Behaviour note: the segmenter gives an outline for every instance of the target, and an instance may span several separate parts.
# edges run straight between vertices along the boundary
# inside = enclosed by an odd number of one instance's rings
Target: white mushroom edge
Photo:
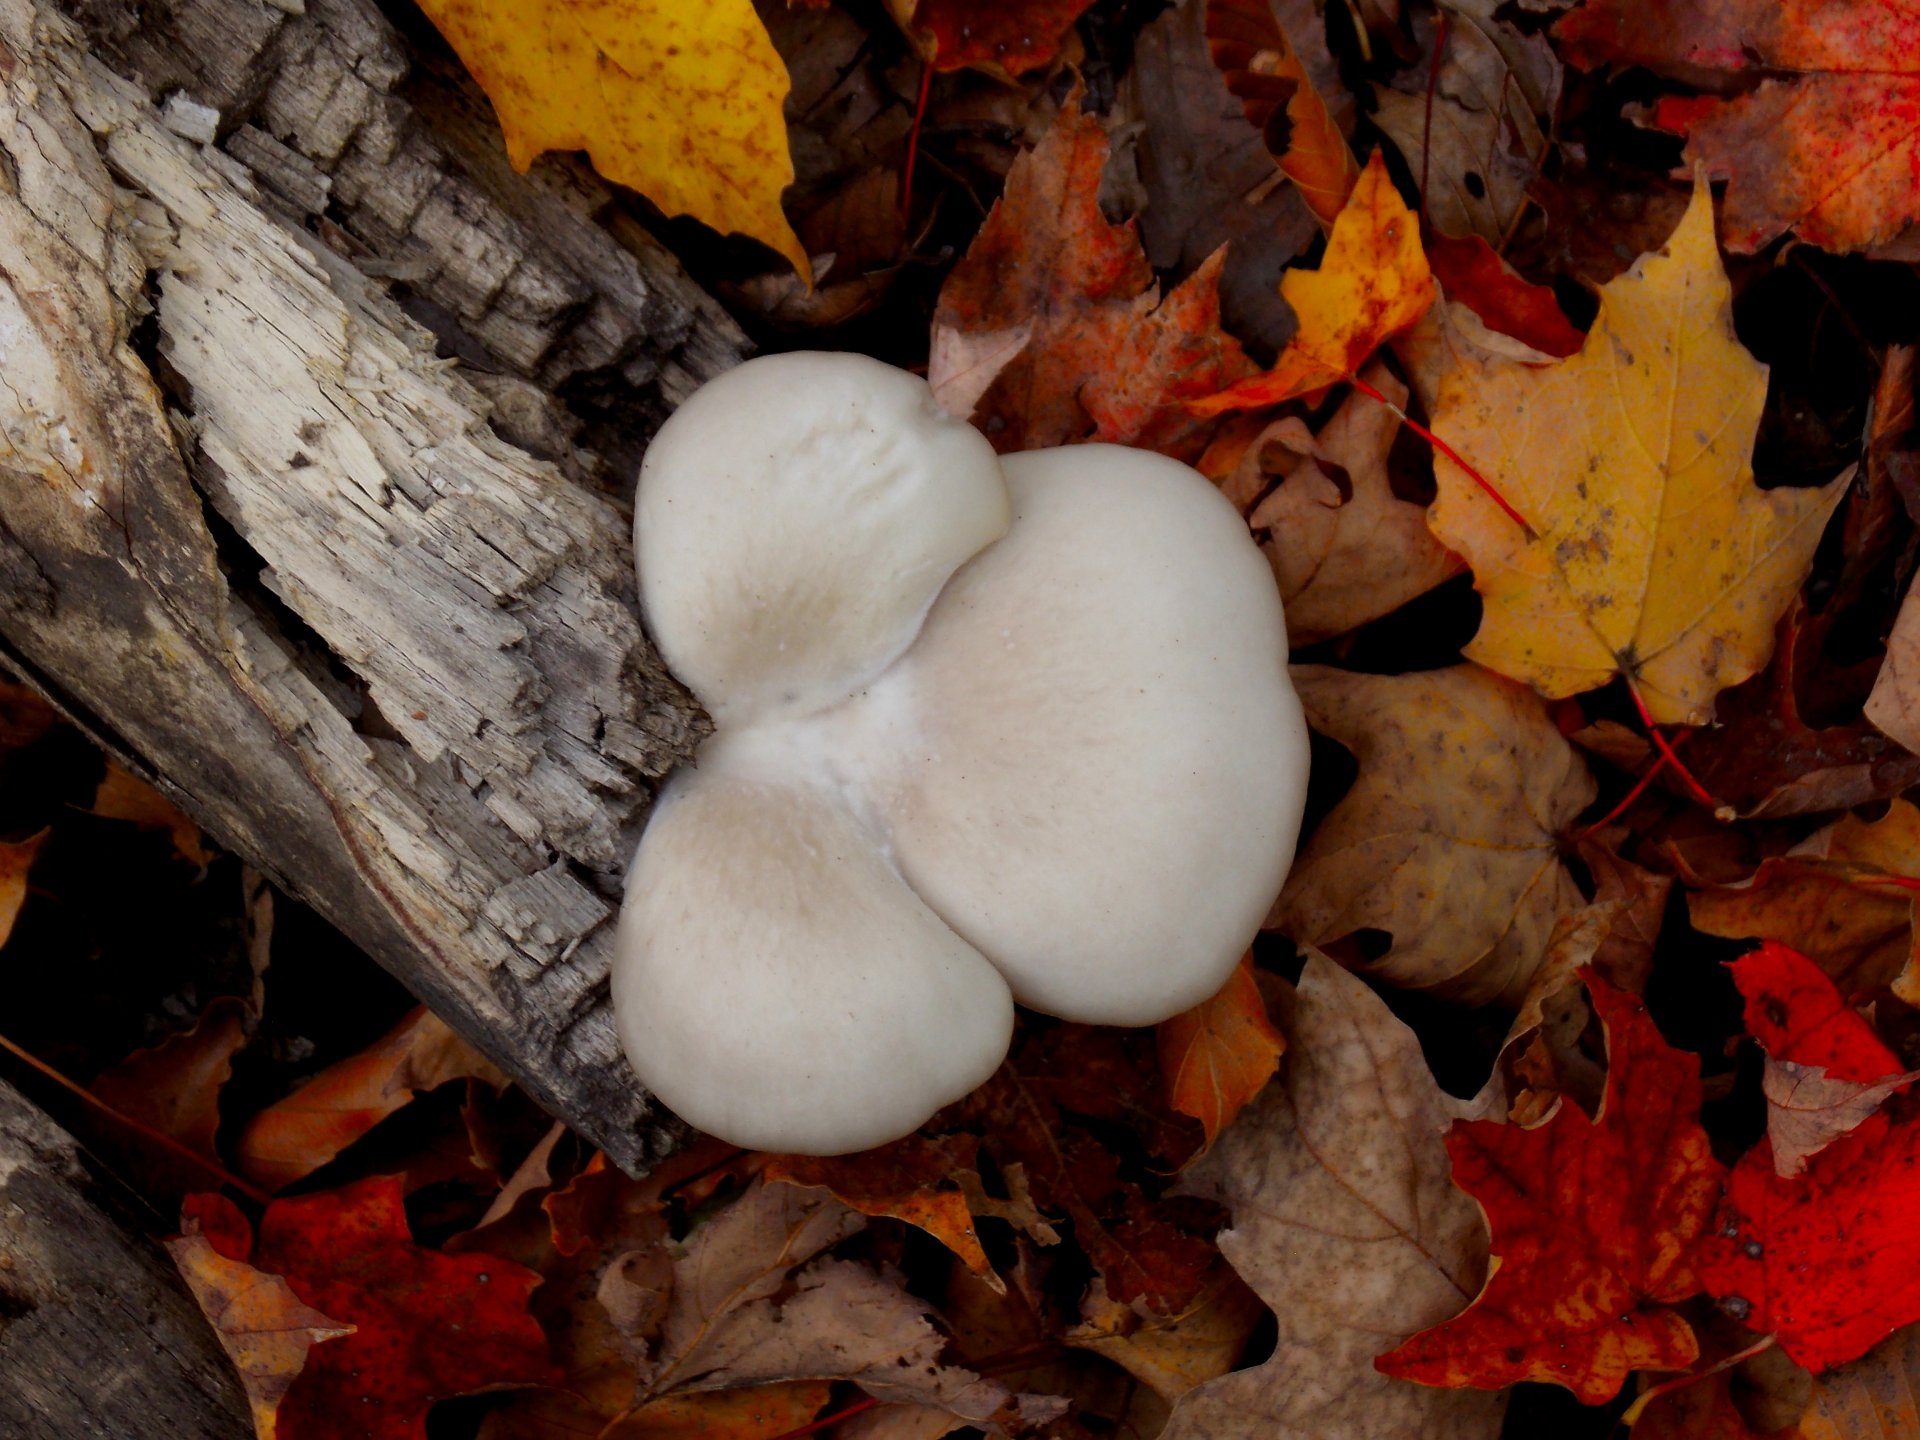
[[[641,1081],[692,1125],[747,1148],[834,1155],[898,1139],[987,1079],[1006,1056],[1016,1002],[1071,1021],[1154,1024],[1215,994],[1255,934],[1291,864],[1306,792],[1308,737],[1287,672],[1286,631],[1272,573],[1232,506],[1189,466],[1149,452],[1091,444],[999,457],[974,429],[938,408],[924,380],[860,355],[793,353],[755,359],[705,385],[672,416],[647,450],[636,499],[636,554],[644,616],[666,662],[714,716],[717,731],[661,791],[628,877],[611,980],[619,1036]]]

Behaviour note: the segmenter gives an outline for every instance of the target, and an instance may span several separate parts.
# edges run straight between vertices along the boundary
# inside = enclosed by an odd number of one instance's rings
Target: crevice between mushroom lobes
[[[693,1125],[747,1148],[826,1154],[864,1149],[904,1135],[989,1077],[1008,1051],[1015,1001],[1073,1021],[1151,1025],[1215,993],[1255,933],[1290,866],[1304,802],[1308,740],[1287,673],[1284,623],[1271,572],[1233,508],[1193,469],[1153,453],[1092,444],[999,457],[971,427],[937,410],[923,380],[860,356],[800,353],[755,359],[702,388],[667,422],[647,453],[635,505],[642,606],[665,660],[716,717],[716,733],[661,792],[629,874],[611,979],[619,1036],[642,1082]]]

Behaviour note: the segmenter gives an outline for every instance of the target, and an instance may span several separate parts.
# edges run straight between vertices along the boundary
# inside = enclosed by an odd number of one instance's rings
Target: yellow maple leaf
[[[422,7],[496,106],[512,164],[523,172],[545,150],[585,149],[602,176],[642,192],[668,214],[690,214],[720,232],[737,231],[767,243],[808,276],[807,255],[780,208],[781,192],[794,178],[781,106],[790,88],[788,74],[750,0],[422,0]]]
[[[1436,291],[1419,238],[1419,225],[1392,184],[1380,152],[1374,152],[1334,224],[1318,270],[1290,270],[1281,278],[1281,293],[1296,314],[1298,329],[1271,369],[1197,402],[1191,406],[1200,415],[1262,407],[1324,388],[1352,375],[1377,348],[1418,321],[1432,304]]]
[[[1776,620],[1801,583],[1846,477],[1820,488],[1763,490],[1754,485],[1750,457],[1766,394],[1767,369],[1741,346],[1732,327],[1730,289],[1716,247],[1710,191],[1701,184],[1669,243],[1602,288],[1598,315],[1579,353],[1553,365],[1533,365],[1497,358],[1455,366],[1437,381],[1432,425],[1528,522],[1523,529],[1455,463],[1436,454],[1438,497],[1428,517],[1435,535],[1470,561],[1485,613],[1467,656],[1556,698],[1598,687],[1625,673],[1658,722],[1706,723],[1717,692],[1758,672],[1770,653]]]

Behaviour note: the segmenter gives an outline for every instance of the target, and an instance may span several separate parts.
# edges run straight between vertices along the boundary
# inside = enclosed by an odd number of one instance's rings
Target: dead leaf
[[[1783,1177],[1804,1174],[1808,1159],[1873,1116],[1886,1098],[1920,1076],[1920,1072],[1899,1073],[1870,1082],[1837,1078],[1821,1068],[1769,1057],[1761,1080],[1768,1107],[1768,1132],[1776,1173]]]
[[[1299,329],[1271,368],[1191,404],[1198,414],[1268,406],[1321,389],[1355,374],[1373,352],[1420,320],[1437,295],[1420,242],[1418,223],[1389,179],[1382,154],[1374,152],[1336,221],[1318,270],[1289,269],[1281,281],[1282,294],[1296,314]]]
[[[1550,286],[1530,284],[1479,235],[1458,239],[1429,230],[1422,238],[1435,279],[1446,297],[1467,307],[1492,331],[1519,340],[1545,357],[1562,358],[1577,353],[1585,341],[1583,333],[1571,325]]]
[[[1804,1173],[1809,1158],[1868,1119],[1887,1096],[1906,1086],[1915,1076],[1901,1074],[1901,1062],[1814,961],[1771,939],[1727,966],[1743,998],[1745,1027],[1767,1056],[1761,1085],[1768,1104],[1768,1134],[1777,1175],[1788,1177]]]
[[[1352,750],[1360,768],[1355,785],[1306,840],[1269,922],[1301,943],[1323,946],[1367,930],[1386,932],[1392,946],[1366,967],[1391,983],[1441,992],[1476,1002],[1519,1003],[1539,966],[1557,919],[1583,902],[1559,855],[1563,834],[1597,792],[1585,766],[1525,689],[1471,666],[1400,676],[1367,676],[1316,666],[1296,666],[1293,678],[1312,727]]]
[[[473,1077],[501,1089],[508,1083],[506,1076],[433,1014],[421,1007],[369,1048],[326,1069],[290,1095],[257,1114],[240,1135],[235,1158],[242,1174],[272,1189],[283,1188],[319,1168],[420,1092],[456,1079]]]
[[[1464,562],[1434,539],[1426,524],[1425,507],[1396,497],[1386,466],[1401,424],[1390,408],[1357,392],[1349,396],[1304,453],[1252,512],[1248,520],[1275,570],[1284,604],[1289,639],[1296,648],[1344,633],[1391,612],[1461,571]],[[1226,488],[1253,492],[1272,473],[1275,447],[1293,452],[1298,421],[1282,420],[1269,427],[1251,446]],[[1405,406],[1407,391],[1382,365],[1374,364],[1361,376],[1396,405]]]
[[[277,1440],[277,1407],[306,1364],[308,1351],[316,1344],[356,1333],[357,1326],[336,1321],[300,1301],[285,1279],[219,1253],[205,1235],[194,1232],[165,1241],[166,1248],[238,1374],[249,1404],[258,1440]]]
[[[1865,708],[1865,717],[1881,731],[1910,753],[1920,754],[1920,579],[1911,585],[1886,643],[1886,656]]]
[[[496,106],[510,160],[522,172],[548,150],[586,150],[602,176],[638,190],[668,215],[689,214],[718,231],[747,234],[780,252],[803,277],[809,274],[808,257],[781,210],[781,192],[795,177],[781,108],[789,88],[787,72],[749,0],[717,0],[691,7],[668,0],[428,0],[421,6]]]
[[[58,721],[58,715],[38,693],[25,686],[0,679],[0,752],[24,748],[40,738]]]
[[[1278,1330],[1274,1354],[1260,1366],[1212,1380],[1178,1400],[1162,1440],[1376,1440],[1385,1436],[1419,1436],[1423,1440],[1483,1440],[1499,1431],[1505,1396],[1414,1387],[1378,1374],[1372,1358],[1383,1346],[1456,1313],[1478,1289],[1485,1266],[1486,1237],[1476,1207],[1451,1184],[1441,1131],[1463,1108],[1443,1096],[1427,1071],[1417,1040],[1360,981],[1320,956],[1309,955],[1299,986],[1281,1005],[1281,1026],[1290,1044],[1281,1075],[1188,1173],[1190,1185],[1231,1208],[1234,1224],[1220,1235],[1221,1251],[1273,1311]]]
[[[1114,1298],[1157,1318],[1182,1312],[1200,1295],[1217,1255],[1211,1240],[1213,1226],[1192,1201],[1149,1197],[1140,1180],[1122,1175],[1119,1151],[1106,1137],[1116,1129],[1131,1131],[1158,1174],[1172,1174],[1198,1147],[1203,1133],[1195,1120],[1164,1109],[1153,1073],[1153,1037],[1147,1032],[1065,1024],[1027,1032],[995,1077],[943,1115],[946,1123],[976,1126],[1015,1195],[1016,1207],[1004,1216],[1045,1246],[1057,1237],[1050,1226],[1031,1224],[1032,1207],[1070,1222],[1072,1239]],[[1032,1190],[1024,1206],[1012,1177],[1015,1164]]]
[[[311,1351],[275,1411],[282,1440],[333,1440],[350,1433],[371,1440],[414,1440],[424,1433],[426,1415],[436,1399],[519,1385],[551,1384],[559,1377],[546,1352],[546,1340],[526,1306],[541,1277],[491,1255],[451,1255],[419,1245],[411,1233],[398,1177],[378,1176],[335,1190],[273,1201],[261,1217],[258,1236],[233,1204],[215,1193],[190,1196],[186,1209],[221,1255],[284,1278],[294,1297],[353,1329]]]
[[[697,1388],[722,1389],[802,1378],[848,1379],[882,1402],[935,1405],[969,1424],[984,1427],[1007,1422],[1027,1412],[1005,1388],[962,1367],[938,1364],[947,1339],[930,1323],[928,1306],[861,1264],[824,1257],[793,1273],[790,1294],[778,1301],[764,1296],[733,1311],[718,1332],[701,1343],[699,1369],[683,1368],[683,1383]],[[1060,1408],[1040,1404],[1031,1410],[1031,1419]]]
[[[1763,861],[1754,875],[1737,884],[1693,888],[1688,897],[1691,923],[1706,933],[1730,938],[1770,938],[1811,958],[1849,995],[1890,986],[1903,995],[1920,999],[1920,935],[1916,934],[1914,905],[1920,894],[1920,808],[1905,800],[1894,800],[1881,820],[1869,823],[1849,815],[1817,832],[1784,856]]]
[[[1635,994],[1644,993],[1653,968],[1654,951],[1659,940],[1674,879],[1671,875],[1658,874],[1623,859],[1612,846],[1620,842],[1618,831],[1582,834],[1576,850],[1595,880],[1595,903],[1622,900],[1627,902],[1592,956],[1594,969],[1612,985]]]
[[[1617,898],[1597,901],[1561,918],[1551,935],[1544,960],[1535,975],[1501,1045],[1500,1060],[1512,1073],[1508,1120],[1529,1126],[1545,1119],[1564,1096],[1590,1114],[1598,1110],[1603,1092],[1605,1069],[1580,1046],[1591,1016],[1581,976],[1628,912],[1628,901]]]
[[[1249,955],[1245,956],[1218,995],[1158,1025],[1156,1033],[1161,1071],[1173,1109],[1201,1120],[1209,1145],[1270,1079],[1284,1050],[1284,1040],[1270,1022]]]
[[[1187,274],[1224,245],[1228,248],[1219,288],[1223,316],[1232,333],[1277,352],[1295,331],[1292,312],[1278,294],[1282,271],[1321,232],[1298,187],[1276,183],[1274,160],[1212,61],[1206,44],[1204,0],[1189,0],[1162,13],[1140,33],[1120,96],[1140,131],[1135,149],[1146,201],[1138,220],[1145,251],[1156,271]]]
[[[1832,692],[1832,684],[1806,674],[1818,649],[1804,599],[1796,596],[1779,622],[1774,659],[1765,672],[1723,693],[1716,705],[1716,726],[1697,735],[1686,754],[1688,768],[1708,793],[1743,819],[1771,818],[1843,809],[1884,800],[1920,782],[1920,758],[1904,752],[1863,720],[1814,727],[1802,715],[1800,695]],[[1663,787],[1685,794],[1681,783],[1663,771]]]
[[[771,1384],[742,1389],[669,1395],[651,1401],[594,1434],[597,1440],[768,1440],[802,1428],[824,1408],[833,1390],[827,1381],[807,1380]]]
[[[1883,1340],[1862,1357],[1815,1378],[1812,1400],[1792,1440],[1920,1440],[1920,1325],[1909,1325]]]
[[[568,1132],[565,1122],[555,1121],[539,1142],[529,1151],[503,1185],[474,1229],[479,1230],[504,1219],[528,1196],[551,1187],[553,1180],[549,1172],[554,1148]]]
[[[939,1440],[956,1430],[965,1428],[947,1412],[935,1406],[903,1405],[878,1405],[845,1419],[831,1432],[835,1440]]]
[[[1707,1292],[1753,1331],[1773,1335],[1791,1359],[1815,1372],[1856,1359],[1897,1328],[1920,1320],[1920,1147],[1911,1116],[1893,1117],[1884,1109],[1810,1158],[1803,1175],[1778,1175],[1766,1138],[1749,1150],[1726,1179],[1713,1227],[1701,1236],[1692,1261]]]
[[[1225,1265],[1189,1309],[1171,1317],[1144,1321],[1133,1308],[1112,1300],[1097,1279],[1082,1301],[1082,1323],[1064,1333],[1065,1343],[1111,1359],[1165,1400],[1173,1402],[1201,1384],[1233,1371],[1265,1308],[1260,1299],[1233,1270]]]
[[[1469,1309],[1378,1357],[1382,1372],[1425,1384],[1498,1389],[1524,1380],[1564,1385],[1589,1406],[1612,1400],[1634,1369],[1685,1369],[1698,1357],[1698,1339],[1677,1306],[1702,1289],[1690,1258],[1723,1192],[1725,1177],[1699,1119],[1702,1090],[1698,1057],[1667,1045],[1642,1003],[1588,974],[1589,1000],[1606,1027],[1608,1066],[1604,1099],[1593,1117],[1564,1102],[1534,1127],[1477,1120],[1451,1128],[1446,1138],[1456,1184],[1477,1199],[1491,1229],[1495,1263]]]
[[[214,853],[203,845],[198,827],[150,785],[129,773],[116,762],[109,760],[93,800],[91,812],[105,819],[130,821],[142,829],[164,831],[169,835],[176,855],[194,865],[203,868],[213,863]]]
[[[1545,39],[1467,14],[1451,13],[1439,64],[1411,67],[1396,78],[1397,89],[1376,86],[1376,122],[1396,144],[1417,180],[1425,177],[1425,216],[1448,236],[1478,235],[1497,247],[1509,238],[1526,202],[1526,190],[1550,150],[1542,117],[1552,117],[1560,90],[1560,67]]]
[[[1732,330],[1729,290],[1712,236],[1710,192],[1703,184],[1667,247],[1603,289],[1597,318],[1579,355],[1547,367],[1500,362],[1455,369],[1439,383],[1432,428],[1527,520],[1523,529],[1452,460],[1436,455],[1435,534],[1469,559],[1486,608],[1468,656],[1557,698],[1593,689],[1624,672],[1658,722],[1706,723],[1718,691],[1757,672],[1771,648],[1773,625],[1804,577],[1822,529],[1845,486],[1762,491],[1753,484],[1750,455],[1765,396],[1765,370],[1741,347]]]
[[[808,1379],[850,1379],[882,1402],[936,1405],[970,1424],[988,1426],[1023,1415],[1044,1419],[1053,1408],[959,1367],[937,1363],[946,1339],[928,1320],[928,1306],[863,1266],[821,1254],[865,1224],[860,1215],[819,1188],[759,1183],[691,1235],[672,1257],[672,1278],[655,1348],[641,1366],[634,1418],[659,1396],[694,1390],[727,1390]]]

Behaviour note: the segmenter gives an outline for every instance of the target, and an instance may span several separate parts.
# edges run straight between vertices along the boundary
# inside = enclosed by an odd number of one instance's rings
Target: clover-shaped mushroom
[[[1007,1053],[1015,1001],[1072,1021],[1153,1024],[1207,998],[1224,983],[1276,896],[1292,858],[1306,789],[1307,735],[1287,674],[1285,626],[1270,569],[1231,506],[1193,469],[1153,453],[1089,444],[997,458],[981,435],[939,409],[923,380],[861,356],[804,353],[757,358],[704,386],[663,426],[644,459],[635,507],[642,608],[665,660],[715,717],[716,733],[662,791],[629,875],[611,981],[619,1032],[640,1079],[689,1122],[744,1147],[831,1154],[897,1139],[989,1077]]]

